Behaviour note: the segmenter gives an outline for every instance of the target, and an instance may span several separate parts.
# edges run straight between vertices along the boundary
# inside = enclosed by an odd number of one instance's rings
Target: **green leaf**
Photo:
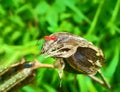
[[[17,24],[21,27],[24,27],[24,22],[22,20],[20,16],[14,15],[15,16],[11,16],[10,19],[12,22]]]
[[[112,60],[109,62],[111,62],[106,71],[105,74],[109,79],[112,79],[116,70],[117,66],[119,62],[119,55],[120,55],[119,51],[119,47],[116,46]]]
[[[86,79],[84,75],[78,75],[77,78],[78,84],[80,91],[81,92],[88,92],[88,89],[85,81]]]
[[[39,3],[35,8],[35,13],[42,15],[48,12],[46,11],[50,8],[48,4],[46,3],[48,2],[43,1]]]
[[[36,90],[29,86],[26,86],[22,88],[25,92],[36,92]]]
[[[52,32],[53,32],[57,29],[58,25],[58,15],[54,10],[54,8],[49,8],[49,10],[47,12],[46,19],[48,23],[50,26],[48,28],[49,31]]]
[[[76,7],[70,0],[63,0],[65,1],[62,0],[66,6],[70,8],[72,10],[77,14],[78,14],[79,18],[84,20],[88,22],[89,24],[90,22],[90,20],[83,14],[81,10]]]
[[[47,84],[44,84],[43,86],[47,92],[57,92],[54,88]]]

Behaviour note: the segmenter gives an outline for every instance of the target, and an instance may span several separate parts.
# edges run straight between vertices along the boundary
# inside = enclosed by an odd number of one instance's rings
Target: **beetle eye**
[[[47,40],[51,40],[49,36],[44,36],[44,39]]]
[[[56,36],[50,36],[51,41],[52,40],[56,40],[57,39]]]
[[[47,40],[56,40],[57,39],[56,36],[44,36],[44,39]]]

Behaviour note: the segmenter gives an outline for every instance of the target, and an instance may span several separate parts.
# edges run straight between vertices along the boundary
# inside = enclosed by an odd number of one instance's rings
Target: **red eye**
[[[48,36],[44,36],[44,39],[46,40],[50,40],[52,39]]]
[[[44,36],[44,39],[47,40],[56,40],[57,39],[56,36]]]
[[[50,36],[51,41],[52,40],[56,40],[57,39],[56,36]]]

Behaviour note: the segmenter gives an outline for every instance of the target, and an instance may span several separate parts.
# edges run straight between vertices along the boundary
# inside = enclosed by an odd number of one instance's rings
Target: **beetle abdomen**
[[[68,58],[66,58],[66,62],[74,69],[80,73],[93,74],[95,74],[99,68],[103,65],[104,61],[104,60],[103,56],[99,55],[100,56],[97,56],[97,52],[94,50],[90,48],[84,47],[78,47],[76,53],[75,53],[71,56]]]

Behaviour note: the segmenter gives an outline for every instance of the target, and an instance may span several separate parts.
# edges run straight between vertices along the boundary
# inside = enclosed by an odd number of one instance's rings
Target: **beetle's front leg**
[[[65,64],[62,58],[56,58],[57,61],[54,63],[54,67],[58,69],[58,73],[60,78],[60,88],[61,86],[61,85],[63,73],[64,67],[65,69]]]

